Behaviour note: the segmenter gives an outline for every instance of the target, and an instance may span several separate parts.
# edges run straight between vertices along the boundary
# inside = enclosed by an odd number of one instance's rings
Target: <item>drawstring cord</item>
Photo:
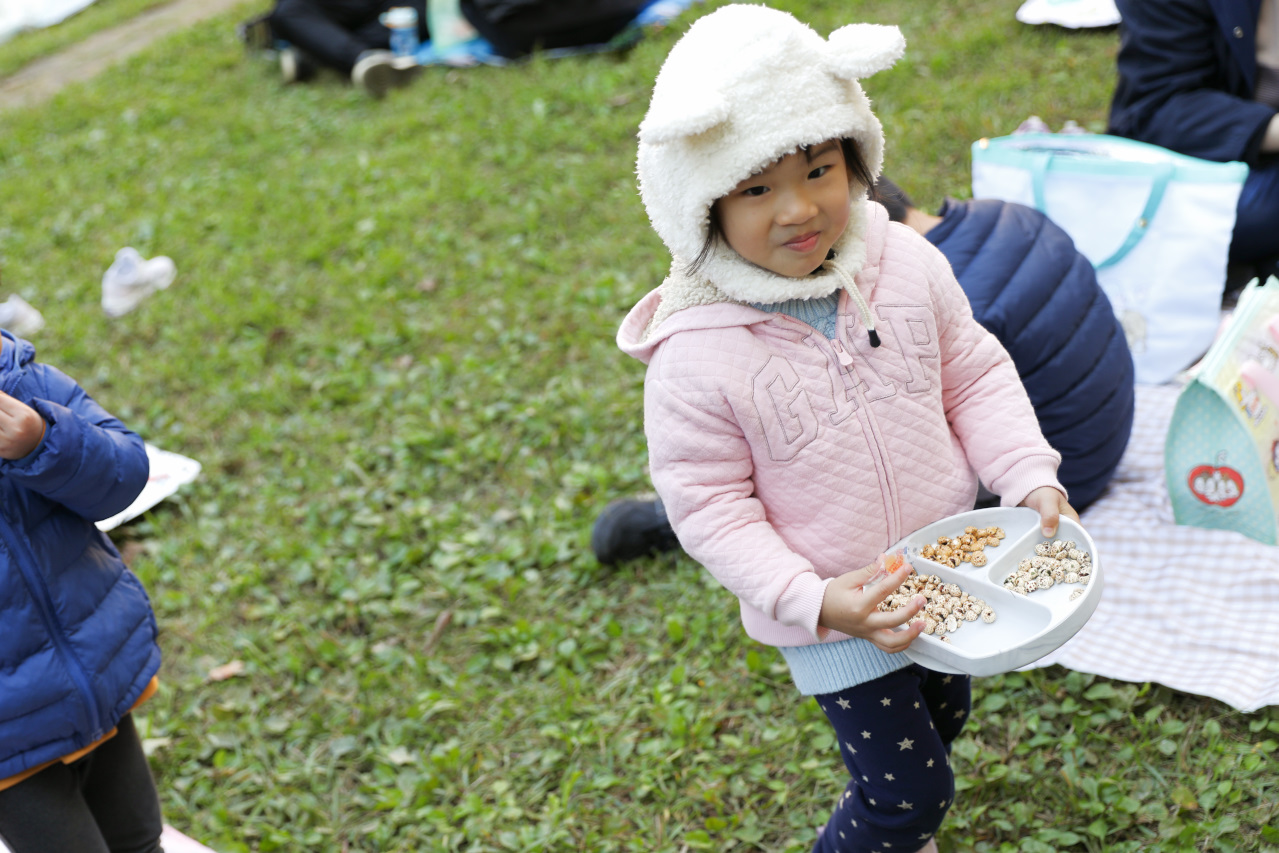
[[[836,262],[828,257],[827,265],[839,275],[843,282],[844,286],[856,304],[867,328],[870,345],[874,347],[880,347],[880,339],[876,331],[874,321],[868,304],[860,292],[854,279]]]

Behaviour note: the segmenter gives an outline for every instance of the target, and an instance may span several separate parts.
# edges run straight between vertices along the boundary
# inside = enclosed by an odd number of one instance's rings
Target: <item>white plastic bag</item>
[[[102,308],[109,317],[119,317],[132,311],[148,296],[171,285],[176,275],[176,268],[172,259],[166,256],[157,256],[145,260],[133,247],[124,247],[118,251],[115,259],[104,273],[102,283]]]
[[[20,32],[32,29],[39,29],[51,26],[59,22],[92,4],[93,0],[0,0],[0,42],[5,41]]]
[[[1121,21],[1121,16],[1113,0],[1026,0],[1016,13],[1016,19],[1022,23],[1032,25],[1052,24],[1068,28],[1095,28],[1118,25]]]

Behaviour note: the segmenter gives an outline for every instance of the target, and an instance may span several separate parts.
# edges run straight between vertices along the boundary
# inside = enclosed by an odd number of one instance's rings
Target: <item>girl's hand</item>
[[[23,458],[32,452],[39,444],[44,434],[45,423],[42,417],[33,409],[24,403],[0,391],[0,458],[12,460]]]
[[[903,561],[897,568],[885,574],[883,570],[884,556],[873,565],[835,578],[826,587],[818,622],[820,626],[869,641],[885,652],[896,653],[906,649],[923,630],[924,623],[917,620],[901,631],[896,629],[911,620],[927,604],[923,595],[914,596],[908,606],[889,612],[877,611],[879,605],[910,576],[911,566]]]
[[[1056,535],[1059,524],[1059,516],[1064,515],[1078,523],[1078,513],[1071,507],[1062,493],[1051,487],[1041,487],[1032,491],[1019,505],[1034,509],[1039,513],[1041,520],[1041,531],[1043,536],[1051,538]]]

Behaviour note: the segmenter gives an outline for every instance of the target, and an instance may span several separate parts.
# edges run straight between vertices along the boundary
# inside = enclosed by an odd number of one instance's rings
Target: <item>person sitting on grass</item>
[[[1279,0],[1115,0],[1122,18],[1117,66],[1118,77],[1109,114],[1109,132],[1207,160],[1246,162],[1250,168],[1238,201],[1229,257],[1231,263],[1245,270],[1241,278],[1279,276]]]
[[[948,749],[965,724],[971,704],[969,677],[934,672],[900,655],[923,630],[921,594],[891,613],[877,608],[907,577],[910,567],[882,553],[906,533],[973,507],[980,475],[1007,505],[1033,508],[1045,536],[1055,535],[1062,515],[1077,519],[1056,476],[1060,455],[1045,441],[1012,361],[995,338],[977,323],[943,255],[867,198],[883,159],[883,132],[857,79],[890,66],[906,47],[897,27],[850,24],[823,38],[788,14],[760,6],[728,5],[694,22],[663,63],[640,131],[637,164],[641,196],[652,225],[673,255],[668,278],[630,310],[617,335],[620,348],[645,364],[644,422],[653,481],[681,543],[737,599],[746,634],[783,654],[798,692],[814,697],[834,728],[836,750],[851,778],[812,849],[818,853],[860,850],[929,851],[956,793]]]
[[[970,201],[947,200],[937,216],[919,209],[895,183],[882,176],[877,180],[875,198],[887,209],[890,220],[906,224],[938,248],[950,264],[971,305],[975,317],[1009,352],[1033,405],[1044,437],[1063,455],[1057,478],[1069,491],[1073,505],[1081,511],[1100,497],[1116,470],[1127,445],[1135,413],[1134,364],[1120,324],[1087,259],[1076,250],[1070,236],[1040,212],[1025,206],[993,199]],[[613,564],[680,547],[659,498],[628,498],[609,503],[592,526],[591,550],[602,564]],[[989,493],[978,504],[989,504]]]
[[[89,397],[74,381],[53,367],[37,362],[32,345],[6,331],[0,333],[0,666],[0,849],[17,853],[157,853],[163,828],[159,801],[131,712],[155,693],[160,662],[156,622],[145,590],[95,523],[128,508],[148,481],[149,462],[143,441]]]
[[[286,84],[313,79],[321,65],[336,70],[374,97],[381,98],[392,88],[407,85],[420,69],[413,57],[395,55],[389,50],[391,32],[379,18],[385,11],[394,6],[413,7],[417,13],[419,38],[424,41],[429,39],[426,14],[426,0],[279,0],[266,19],[273,37],[287,41],[288,46],[280,51],[281,73]]]

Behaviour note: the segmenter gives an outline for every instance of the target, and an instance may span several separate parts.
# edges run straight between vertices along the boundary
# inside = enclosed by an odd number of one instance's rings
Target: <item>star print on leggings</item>
[[[822,853],[845,853],[852,850],[912,853],[934,836],[952,799],[946,786],[950,773],[943,748],[955,736],[969,713],[968,678],[954,675],[948,688],[942,689],[942,676],[911,667],[876,681],[816,696],[833,725],[838,747],[831,752],[842,758],[849,775],[823,835],[813,849]],[[949,798],[938,805],[938,796]]]

